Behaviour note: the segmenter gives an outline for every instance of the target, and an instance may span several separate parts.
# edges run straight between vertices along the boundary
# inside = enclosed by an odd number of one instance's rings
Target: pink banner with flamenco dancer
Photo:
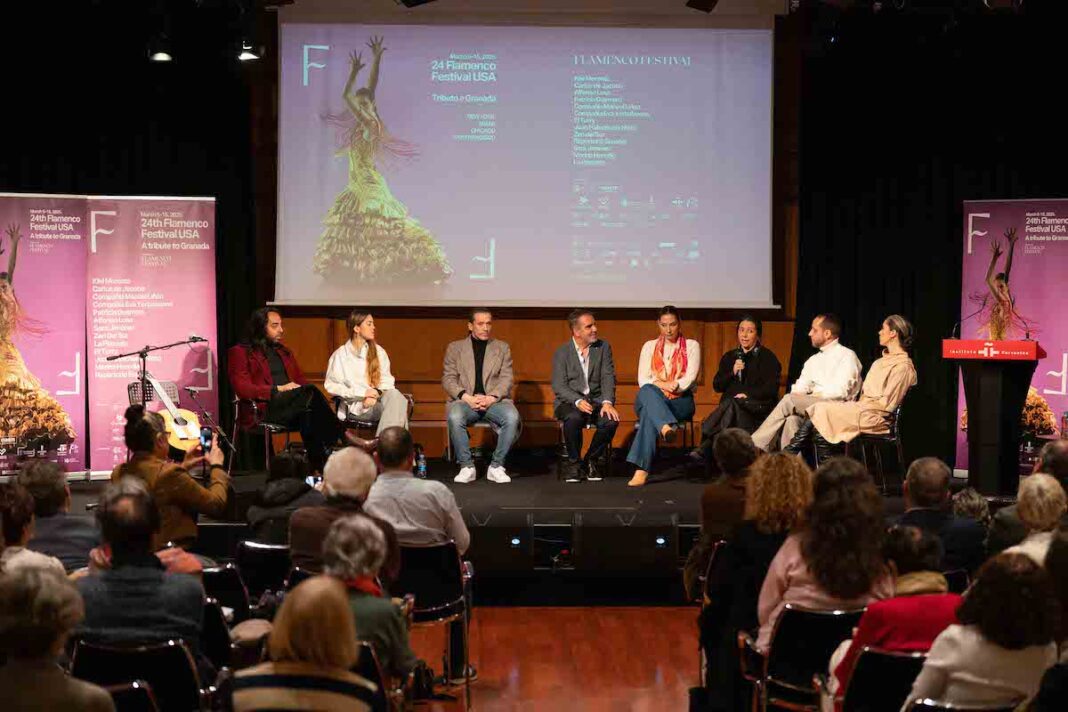
[[[0,474],[12,474],[18,463],[35,457],[59,462],[69,470],[85,470],[86,460],[85,318],[86,206],[85,198],[20,194],[0,194],[0,399]]]
[[[1040,438],[1059,435],[1061,414],[1068,410],[1068,322],[1063,318],[1068,302],[1060,287],[1068,264],[1068,199],[1051,200],[1017,200],[965,201],[964,206],[964,245],[960,337],[964,339],[1017,340],[1033,339],[1039,341],[1049,356],[1038,363],[1021,419],[1022,431]],[[967,469],[967,417],[963,387],[959,384],[956,469]]]
[[[151,397],[147,410],[166,412],[180,408],[182,417],[197,416],[206,425],[205,411],[215,418],[218,412],[215,289],[215,204],[213,198],[91,198],[89,202],[88,280],[86,288],[89,370],[91,468],[103,472],[126,460],[127,451],[123,438],[125,410],[140,393],[129,388],[138,381],[140,360],[136,354],[111,361],[107,357],[170,344],[179,344],[147,353],[146,370],[163,385],[175,383],[178,398],[170,405]],[[182,449],[194,448],[199,428],[191,428]]]

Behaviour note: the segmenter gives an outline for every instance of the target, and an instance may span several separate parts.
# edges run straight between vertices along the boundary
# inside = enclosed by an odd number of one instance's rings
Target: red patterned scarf
[[[680,333],[675,344],[676,348],[669,363],[665,363],[664,356],[665,346],[668,340],[663,336],[659,337],[655,346],[652,358],[652,367],[654,374],[659,381],[669,382],[680,378],[686,373],[688,362],[686,338]],[[679,397],[680,393],[664,393],[670,400]]]
[[[343,581],[348,588],[366,593],[378,597],[383,597],[383,590],[374,577],[368,576],[362,576],[352,579],[347,579]]]

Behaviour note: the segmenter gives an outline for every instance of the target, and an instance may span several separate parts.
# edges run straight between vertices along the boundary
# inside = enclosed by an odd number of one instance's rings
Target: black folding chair
[[[842,705],[842,712],[898,712],[907,698],[926,658],[926,654],[887,651],[865,646],[857,659],[846,689]]]
[[[771,706],[804,712],[819,709],[818,689],[813,681],[818,674],[826,671],[830,657],[839,644],[850,637],[864,609],[817,611],[786,604],[774,627],[766,656],[762,656],[756,649],[754,639],[747,633],[739,633],[739,643],[744,677],[753,682],[762,710]],[[752,667],[758,659],[762,669],[753,671]]]
[[[286,578],[285,585],[285,590],[287,591],[291,590],[305,580],[316,575],[315,573],[299,567],[293,567],[289,572]]]
[[[238,544],[235,561],[251,597],[255,599],[266,591],[279,591],[284,589],[286,578],[292,566],[289,545],[267,544],[246,540]]]
[[[846,444],[846,454],[851,455],[854,447],[859,448],[861,459],[873,476],[877,474],[882,494],[887,494],[886,472],[882,456],[882,449],[884,445],[890,445],[895,449],[899,471],[903,474],[906,466],[901,436],[901,415],[902,407],[912,389],[911,387],[888,419],[888,432],[884,434],[860,434],[852,441]],[[869,445],[873,456],[875,468],[869,466],[868,457]]]
[[[240,572],[233,564],[226,564],[222,566],[206,568],[202,570],[202,581],[207,597],[216,600],[221,606],[232,610],[232,624],[236,624],[247,620],[251,615],[251,608],[249,594]]]
[[[204,654],[217,669],[230,666],[232,643],[222,607],[214,598],[205,598],[201,638],[201,646]]]
[[[909,708],[909,712],[1014,712],[1023,701],[1024,697],[1016,702],[1008,705],[982,706],[961,706],[929,699],[925,699],[914,701]]]
[[[468,633],[467,628],[470,612],[467,607],[464,593],[466,581],[471,577],[470,567],[462,562],[454,541],[442,544],[420,547],[400,546],[401,568],[397,581],[392,585],[392,591],[395,596],[413,595],[416,603],[412,611],[412,621],[414,626],[427,626],[448,624],[460,620],[464,626],[463,662],[466,706],[470,710],[470,675]],[[453,667],[446,634],[446,675]]]
[[[180,640],[168,640],[162,643],[119,645],[95,644],[80,640],[75,643],[71,664],[71,676],[103,686],[116,685],[142,681],[150,685],[161,711],[209,709],[213,690],[203,688],[193,656],[185,642]]]
[[[104,688],[111,696],[117,712],[157,712],[160,708],[150,685],[141,679],[128,683],[108,686]]]
[[[376,689],[373,693],[369,690],[361,691],[362,699],[371,708],[371,712],[388,712],[391,707],[387,680],[371,642],[365,641],[358,641],[359,655],[357,662],[352,671],[375,685]]]

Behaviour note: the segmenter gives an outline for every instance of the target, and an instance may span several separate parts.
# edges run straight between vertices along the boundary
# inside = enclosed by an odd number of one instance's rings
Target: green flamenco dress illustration
[[[353,52],[350,58],[350,73],[343,93],[350,115],[327,118],[346,129],[345,142],[348,161],[348,181],[323,220],[325,228],[320,236],[314,260],[315,273],[329,280],[349,280],[378,283],[440,283],[450,275],[452,270],[440,245],[426,228],[409,215],[407,208],[392,193],[376,166],[376,157],[385,152],[404,157],[415,155],[410,146],[389,136],[378,113],[374,97],[384,48],[381,37],[375,37],[368,43],[373,55],[368,85],[353,92],[352,88],[363,65],[360,54]]]

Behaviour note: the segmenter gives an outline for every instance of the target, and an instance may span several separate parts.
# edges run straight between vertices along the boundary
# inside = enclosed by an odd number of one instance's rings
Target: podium
[[[969,484],[984,495],[1014,495],[1017,491],[1019,475],[1020,418],[1037,361],[1045,357],[1047,353],[1035,341],[943,340],[942,358],[959,363],[962,375],[968,412],[968,428],[967,432]]]

